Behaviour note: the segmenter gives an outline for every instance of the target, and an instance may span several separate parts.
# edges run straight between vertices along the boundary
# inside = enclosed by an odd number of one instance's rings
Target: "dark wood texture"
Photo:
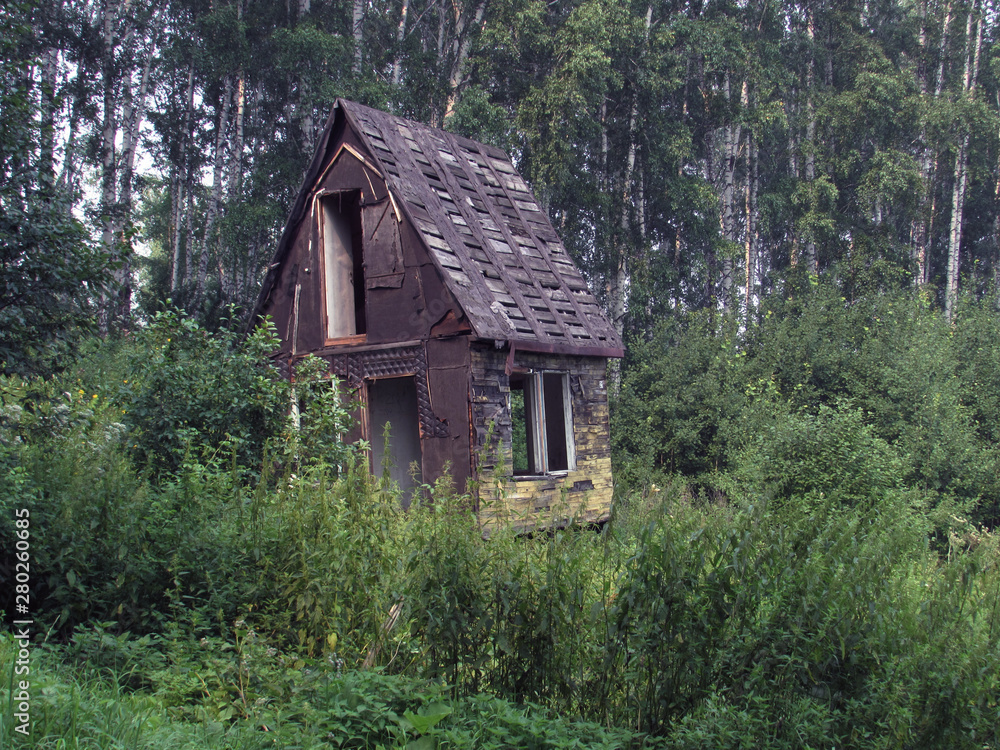
[[[277,250],[258,303],[256,316],[271,315],[284,342],[277,357],[290,373],[296,360],[310,353],[323,357],[361,407],[373,384],[384,378],[414,378],[422,480],[431,484],[446,478],[460,492],[472,481],[481,521],[487,526],[504,519],[529,528],[564,523],[571,518],[586,522],[602,521],[610,516],[612,489],[605,376],[607,356],[621,356],[621,343],[522,178],[500,150],[342,100],[335,107]],[[575,461],[569,470],[530,477],[512,476],[510,375],[513,371],[566,373]],[[354,257],[364,259],[352,272],[364,331],[343,338],[327,339],[323,234],[323,210],[355,216]],[[382,439],[360,409],[360,435],[371,442]],[[549,433],[562,443],[562,427]],[[560,462],[567,464],[568,446]]]
[[[328,166],[331,158],[361,170],[366,180],[382,180],[370,198],[382,199],[381,189],[386,189],[414,232],[478,338],[541,345],[553,351],[620,357],[623,345],[523,179],[517,173],[506,154],[493,147],[347,101],[338,100],[309,174],[322,176],[328,190],[337,168]],[[297,202],[274,262],[283,264],[293,241],[286,237],[309,210]],[[256,312],[262,312],[277,280],[268,274]],[[344,160],[343,143],[350,143],[364,161]],[[365,183],[354,178],[351,186],[363,189]]]

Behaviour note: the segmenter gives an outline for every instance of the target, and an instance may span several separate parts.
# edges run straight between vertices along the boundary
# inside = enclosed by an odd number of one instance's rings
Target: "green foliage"
[[[486,693],[453,699],[444,685],[416,678],[358,671],[342,672],[335,663],[291,658],[271,647],[241,645],[235,631],[232,639],[195,640],[160,655],[159,667],[150,670],[147,688],[136,692],[125,687],[131,668],[100,668],[100,647],[80,655],[76,671],[64,665],[72,650],[37,649],[32,684],[32,735],[26,739],[13,731],[11,712],[0,715],[0,737],[14,747],[54,748],[70,741],[96,748],[231,748],[292,747],[395,748],[411,750],[441,747],[513,748],[598,748],[614,750],[631,746],[632,733],[562,716],[535,704],[516,705]],[[9,707],[9,682],[15,651],[12,639],[0,635],[0,706]],[[130,648],[149,650],[149,643],[131,642]],[[234,703],[247,709],[233,712]]]
[[[730,330],[722,317],[690,316],[643,350],[616,406],[616,421],[633,414],[639,427],[622,429],[616,460],[638,445],[655,470],[632,469],[637,485],[688,465],[690,474],[617,496],[614,519],[603,532],[556,525],[527,535],[495,522],[485,535],[474,514],[475,497],[453,493],[447,479],[421,488],[407,512],[388,481],[371,477],[364,453],[340,444],[348,411],[320,360],[303,361],[295,374],[300,421],[259,454],[205,426],[191,431],[186,450],[157,472],[137,469],[126,413],[158,383],[192,413],[203,397],[177,362],[211,373],[195,352],[213,352],[224,367],[266,343],[223,347],[194,325],[132,338],[96,347],[58,379],[0,378],[0,534],[10,550],[12,508],[27,507],[32,519],[32,603],[57,646],[39,646],[39,747],[54,743],[55,726],[78,727],[78,740],[98,746],[175,746],[511,747],[985,747],[998,742],[1000,546],[997,536],[956,509],[993,496],[987,468],[992,400],[973,396],[993,382],[995,311],[969,306],[947,327],[919,300],[903,295],[847,302],[832,290],[808,284],[751,330]],[[654,441],[659,430],[692,427],[669,463]],[[0,638],[0,674],[10,675],[12,640]],[[128,370],[143,359],[161,363],[164,373]],[[940,460],[931,448],[941,441],[957,460]]]
[[[848,406],[832,407],[821,405],[815,414],[807,412],[792,413],[778,405],[757,401],[754,405],[755,414],[749,436],[735,461],[733,477],[737,485],[772,498],[832,497],[845,505],[875,505],[893,491],[902,488],[903,463],[897,452],[866,423],[863,412]]]
[[[729,319],[693,314],[665,323],[656,339],[636,345],[613,414],[613,445],[617,476],[631,483],[648,483],[676,471],[697,484],[719,487],[737,486],[787,497],[836,491],[848,505],[902,487],[920,490],[935,504],[959,503],[979,521],[994,518],[1000,468],[994,436],[995,331],[1000,319],[990,304],[968,303],[952,326],[916,292],[873,289],[856,279],[844,282],[857,295],[850,300],[839,286],[814,280],[790,288],[789,297],[768,299],[759,322],[738,333]]]
[[[613,406],[612,446],[616,462],[616,479],[627,484],[650,482],[656,470],[691,475],[724,467],[727,461],[727,436],[730,424],[741,412],[743,401],[739,386],[742,375],[737,337],[730,320],[721,322],[712,315],[697,312],[672,317],[663,322],[657,335],[649,342],[636,341],[629,354],[631,361],[618,400]]]
[[[81,223],[73,216],[71,201],[55,186],[51,163],[41,154],[38,101],[32,87],[31,47],[35,42],[30,3],[4,3],[0,15],[5,31],[0,42],[0,371],[11,373],[52,372],[64,367],[73,346],[93,328],[93,305],[111,279],[110,257],[93,245]]]
[[[0,506],[5,511],[0,524],[4,553],[0,568],[13,571],[13,508],[27,508],[39,543],[32,546],[32,601],[40,604],[36,618],[62,633],[87,620],[116,621],[120,627],[149,632],[170,617],[170,608],[193,602],[207,610],[207,623],[241,606],[254,578],[245,564],[249,552],[243,536],[250,526],[244,509],[251,479],[261,472],[261,451],[268,419],[281,425],[284,387],[261,355],[271,345],[265,333],[253,338],[241,349],[232,338],[225,344],[190,324],[176,332],[165,330],[172,317],[165,314],[145,336],[99,346],[60,379],[22,379],[11,375],[0,379]],[[179,446],[170,436],[151,434],[125,422],[137,412],[146,418],[147,431],[156,423],[190,417],[196,426],[185,425],[187,445]],[[154,444],[179,449],[154,464],[161,469],[154,483],[137,469],[132,456],[144,457]],[[166,352],[178,337],[182,340],[175,354]],[[153,361],[165,365],[159,373],[151,370]]]
[[[338,379],[330,376],[328,362],[318,357],[309,355],[296,363],[294,371],[295,384],[292,392],[297,402],[295,416],[282,441],[285,454],[302,467],[336,468],[347,464],[357,457],[358,445],[343,443],[343,436],[355,426],[354,410],[357,405],[349,403]]]
[[[241,344],[239,332],[229,330],[211,334],[190,318],[182,318],[173,310],[158,313],[146,328],[136,334],[137,342],[128,377],[121,385],[117,398],[127,406],[123,420],[128,426],[131,451],[139,465],[149,465],[157,475],[176,472],[190,454],[208,450],[210,456],[222,449],[232,452],[239,467],[259,466],[265,443],[283,427],[288,403],[287,384],[265,357],[279,345],[273,326],[260,326]]]
[[[467,684],[472,692],[480,689],[483,673],[490,660],[490,635],[497,623],[493,608],[491,552],[485,545],[468,496],[453,496],[449,493],[436,493],[434,505],[412,515],[413,544],[406,559],[409,583],[406,593],[414,634],[426,643],[426,668],[430,676],[439,677],[456,686]]]
[[[5,380],[3,397],[14,402],[7,410],[19,415],[4,426],[4,441],[11,454],[3,480],[17,490],[6,502],[29,509],[38,544],[32,546],[32,599],[40,604],[37,619],[62,630],[91,619],[116,620],[123,627],[149,630],[165,618],[171,597],[186,597],[220,611],[231,609],[244,554],[239,537],[242,477],[232,466],[232,452],[209,452],[185,458],[175,474],[154,486],[136,472],[124,444],[127,429],[120,421],[119,403],[79,389],[75,394],[61,392],[53,381],[24,383]],[[4,536],[8,536],[11,514],[4,517]]]
[[[611,714],[686,747],[801,747],[805,735],[816,746],[880,747],[883,737],[927,747],[976,747],[997,731],[993,690],[1000,673],[987,655],[995,652],[996,608],[989,604],[975,616],[965,616],[989,601],[998,583],[994,546],[996,538],[962,525],[964,536],[953,535],[952,547],[976,548],[947,563],[927,547],[928,520],[900,493],[889,493],[877,509],[845,508],[836,500],[811,497],[784,502],[725,509],[697,507],[683,498],[669,498],[638,533],[635,555],[628,561],[610,608],[606,676],[629,689],[605,694],[601,705]],[[899,667],[901,659],[910,665],[904,677]]]
[[[283,476],[273,493],[257,498],[254,505],[255,524],[261,528],[259,545],[262,580],[256,596],[263,611],[262,626],[282,634],[285,639],[310,654],[337,652],[351,665],[363,662],[370,652],[376,655],[386,634],[382,628],[394,603],[393,572],[398,564],[393,543],[402,510],[395,496],[374,486],[364,458],[348,457],[338,481],[328,465],[302,469],[300,474]]]

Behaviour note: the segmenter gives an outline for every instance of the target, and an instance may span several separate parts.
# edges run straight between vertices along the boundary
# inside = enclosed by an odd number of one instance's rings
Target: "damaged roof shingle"
[[[309,174],[321,169],[335,120],[342,115],[364,143],[400,207],[418,231],[433,260],[480,338],[507,340],[517,345],[546,350],[620,357],[622,344],[529,188],[502,150],[348,101],[338,100]]]

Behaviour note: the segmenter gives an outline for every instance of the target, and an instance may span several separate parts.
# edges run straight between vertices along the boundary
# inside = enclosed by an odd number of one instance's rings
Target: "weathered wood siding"
[[[424,482],[431,484],[447,474],[457,492],[464,492],[472,471],[470,431],[468,419],[469,347],[467,337],[454,337],[398,346],[379,345],[331,348],[316,352],[330,363],[330,371],[347,384],[357,402],[367,402],[367,384],[377,379],[412,376],[415,380],[421,453],[421,473]],[[367,439],[370,443],[382,439],[381,426],[366,424],[367,411],[358,412],[359,430],[348,436],[348,440]]]
[[[383,378],[414,378],[422,482],[431,483],[447,475],[459,493],[473,477],[481,520],[488,525],[507,517],[516,525],[532,528],[562,523],[570,516],[582,522],[602,521],[610,515],[612,488],[605,375],[607,356],[621,356],[621,344],[528,188],[503,152],[351,103],[341,101],[330,120],[279,244],[255,312],[272,316],[283,344],[276,357],[292,376],[296,360],[310,353],[323,357],[363,404],[373,383]],[[511,469],[510,365],[518,372],[559,372],[570,404],[575,462],[570,470],[529,477],[513,476]],[[367,425],[368,410],[361,410],[361,428],[348,438],[382,439],[377,425]],[[324,253],[324,226],[332,226],[330,250]],[[340,307],[326,304],[329,292],[346,302]],[[566,466],[567,454],[540,462]],[[345,253],[348,221],[352,252]],[[324,264],[332,263],[329,283]]]
[[[315,197],[324,192],[360,190],[363,205],[388,209],[383,222],[391,222],[395,233],[381,232],[382,236],[395,236],[398,248],[383,248],[365,241],[365,306],[366,331],[363,344],[368,345],[422,341],[432,336],[468,332],[469,325],[458,303],[445,285],[416,232],[408,221],[397,222],[385,182],[348,151],[341,151],[339,157],[321,174],[321,180],[308,191],[308,209],[303,221],[296,228],[290,251],[279,272],[270,296],[261,307],[261,313],[271,315],[282,339],[282,358],[327,349],[325,295],[322,267],[323,244],[319,232],[319,203]],[[364,155],[367,150],[349,130],[341,135],[342,141]],[[400,256],[401,264],[385,262],[385,253]]]
[[[609,420],[606,380],[606,358],[514,352],[514,370],[568,372],[572,407],[573,437],[576,454],[575,470],[539,477],[512,476],[512,431],[510,401],[510,379],[506,372],[508,351],[474,344],[471,353],[472,387],[473,454],[479,481],[479,518],[486,527],[506,519],[518,526],[535,527],[565,523],[569,518],[585,523],[604,521],[610,516],[613,490],[609,438]]]

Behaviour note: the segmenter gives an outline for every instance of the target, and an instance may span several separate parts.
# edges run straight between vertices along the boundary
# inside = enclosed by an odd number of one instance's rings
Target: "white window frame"
[[[573,428],[572,397],[568,373],[556,371],[533,371],[517,373],[524,382],[524,393],[526,430],[530,431],[529,474],[516,476],[563,475],[576,469],[575,437]],[[545,376],[559,376],[562,401],[562,411],[566,444],[566,468],[552,469],[549,465],[549,437],[547,428],[544,380]]]

